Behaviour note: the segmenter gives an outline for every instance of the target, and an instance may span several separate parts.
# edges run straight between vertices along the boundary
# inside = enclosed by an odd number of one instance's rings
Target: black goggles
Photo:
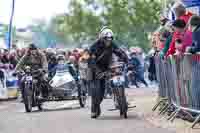
[[[113,39],[113,37],[104,37],[104,40],[108,41],[112,41]]]

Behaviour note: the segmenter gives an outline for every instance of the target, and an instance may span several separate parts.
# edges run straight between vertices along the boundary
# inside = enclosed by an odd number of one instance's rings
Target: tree
[[[75,41],[79,43],[83,42],[85,40],[93,40],[97,37],[98,32],[102,26],[108,26],[114,31],[116,38],[117,42],[122,42],[130,46],[134,45],[138,45],[145,49],[149,48],[148,41],[148,33],[153,31],[158,24],[160,9],[161,11],[161,5],[160,1],[150,0],[91,0],[71,0],[69,7],[69,13],[56,16],[52,19],[52,25],[55,32],[62,38],[68,38],[69,36]]]

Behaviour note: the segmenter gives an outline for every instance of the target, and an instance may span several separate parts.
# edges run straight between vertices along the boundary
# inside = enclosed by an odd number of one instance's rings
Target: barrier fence
[[[13,70],[7,69],[9,70],[5,69],[0,69],[1,75],[2,73],[0,80],[0,101],[3,100],[13,99],[17,98],[18,90],[18,81],[17,77],[14,77],[13,74]],[[4,75],[3,77],[2,79],[2,75]]]
[[[192,128],[199,122],[200,118],[200,54],[193,55],[191,54],[186,54],[182,56],[174,55],[164,60],[162,59],[158,56],[155,57],[156,67],[157,78],[159,83],[159,92],[158,92],[160,99],[156,105],[154,106],[153,111],[156,110],[157,107],[161,106],[160,110],[160,114],[164,114],[170,109],[168,108],[174,107],[175,109],[173,113],[172,112],[168,119],[169,120],[173,121],[176,117],[181,111],[187,112],[188,114],[192,114],[196,116],[193,125],[192,123]]]

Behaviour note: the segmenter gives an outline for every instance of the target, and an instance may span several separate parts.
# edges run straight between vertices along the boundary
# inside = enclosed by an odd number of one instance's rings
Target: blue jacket
[[[131,57],[131,60],[130,58],[129,62],[132,66],[132,69],[136,72],[138,73],[141,72],[142,68],[140,60],[136,57]]]
[[[192,46],[190,50],[190,52],[194,54],[194,53],[199,52],[200,52],[200,24],[194,31],[192,35]]]

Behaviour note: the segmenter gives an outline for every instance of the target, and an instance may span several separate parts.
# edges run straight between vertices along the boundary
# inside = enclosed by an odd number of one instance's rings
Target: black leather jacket
[[[90,60],[89,64],[94,64],[95,62],[95,64],[101,71],[105,71],[108,70],[110,64],[112,60],[112,54],[114,53],[116,55],[122,60],[127,63],[128,63],[128,57],[125,52],[121,49],[112,41],[111,45],[107,47],[101,40],[98,40],[91,46],[90,51],[90,55],[92,59]]]

